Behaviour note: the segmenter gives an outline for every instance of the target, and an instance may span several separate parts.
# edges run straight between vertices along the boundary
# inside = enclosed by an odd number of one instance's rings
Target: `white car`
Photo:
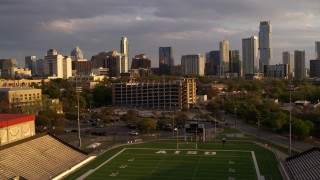
[[[130,130],[129,135],[138,135],[139,133],[135,131],[131,131]]]

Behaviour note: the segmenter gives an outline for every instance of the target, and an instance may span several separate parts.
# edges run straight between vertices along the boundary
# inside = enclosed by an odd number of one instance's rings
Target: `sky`
[[[53,48],[63,55],[70,55],[71,50],[76,46],[80,46],[86,59],[90,59],[94,55],[104,51],[120,50],[120,41],[122,36],[126,36],[129,41],[129,59],[140,53],[146,54],[152,61],[152,67],[158,67],[158,48],[164,46],[173,46],[174,52],[175,64],[180,64],[182,55],[193,54],[202,54],[206,52],[219,49],[219,42],[223,40],[229,40],[231,50],[241,50],[242,39],[258,34],[260,21],[270,21],[272,25],[272,34],[273,64],[282,63],[282,51],[306,50],[307,67],[309,67],[309,60],[315,58],[315,41],[320,41],[320,5],[319,0],[0,0],[0,58],[17,58],[20,67],[24,67],[24,56],[35,55],[39,58],[43,58],[48,50]]]

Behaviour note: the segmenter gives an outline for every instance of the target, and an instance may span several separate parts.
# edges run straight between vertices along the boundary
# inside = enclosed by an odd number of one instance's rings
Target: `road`
[[[289,144],[289,138],[281,136],[277,134],[267,131],[266,131],[261,128],[260,131],[260,137],[263,139],[274,142],[284,147],[288,148]],[[252,134],[258,137],[259,137],[259,129],[250,125],[247,124],[238,119],[236,119],[236,129],[238,129]],[[314,147],[315,146],[310,143],[304,142],[292,139],[292,143],[291,144],[292,150],[299,152],[302,152],[306,150],[310,149]],[[230,114],[227,114],[224,116],[226,121],[234,126],[235,118],[235,116]]]

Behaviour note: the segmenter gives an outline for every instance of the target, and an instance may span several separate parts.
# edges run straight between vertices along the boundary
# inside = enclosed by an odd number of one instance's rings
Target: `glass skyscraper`
[[[171,47],[159,47],[159,75],[171,75],[172,73],[172,69],[174,65],[173,48]]]

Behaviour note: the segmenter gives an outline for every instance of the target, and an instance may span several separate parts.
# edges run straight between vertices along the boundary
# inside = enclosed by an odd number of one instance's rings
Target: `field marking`
[[[78,180],[82,180],[93,173],[94,172],[96,171],[104,165],[113,159],[127,149],[125,148],[123,149],[104,162],[94,169],[89,170],[89,171],[78,178],[76,179]]]
[[[147,179],[152,175],[162,162],[165,158],[166,156],[165,154],[158,163],[149,174],[147,178],[145,179]]]
[[[251,151],[252,156],[254,165],[255,167],[256,172],[258,180],[265,180],[264,176],[261,175],[259,169],[257,161],[255,155],[254,151]]]
[[[78,180],[82,180],[90,175],[95,172],[103,166],[109,162],[122,153],[126,150],[160,150],[164,151],[166,150],[173,151],[177,149],[169,149],[151,148],[125,148],[123,149],[114,155],[110,158],[105,161],[97,167],[94,169],[90,169],[89,171],[78,178],[76,179]],[[242,150],[215,150],[209,149],[211,150],[205,149],[199,149],[196,151],[206,151],[225,152],[240,152],[251,153],[251,156],[227,156],[230,157],[250,157],[253,159],[255,168],[256,170],[258,180],[262,180],[266,179],[264,177],[260,175],[260,172],[258,168],[255,156],[254,151]],[[158,167],[166,156],[166,154],[163,155],[165,155],[160,161],[157,165],[156,167]],[[190,151],[190,149],[180,149],[178,150]],[[155,169],[155,167],[151,173],[148,177],[152,174]],[[199,157],[202,158],[203,156]],[[197,165],[199,166],[198,163]],[[259,177],[258,175],[259,173]]]
[[[203,156],[200,156],[199,160],[198,158],[197,164],[194,170],[192,179],[195,179],[195,177],[197,173],[199,166],[200,163]]]

